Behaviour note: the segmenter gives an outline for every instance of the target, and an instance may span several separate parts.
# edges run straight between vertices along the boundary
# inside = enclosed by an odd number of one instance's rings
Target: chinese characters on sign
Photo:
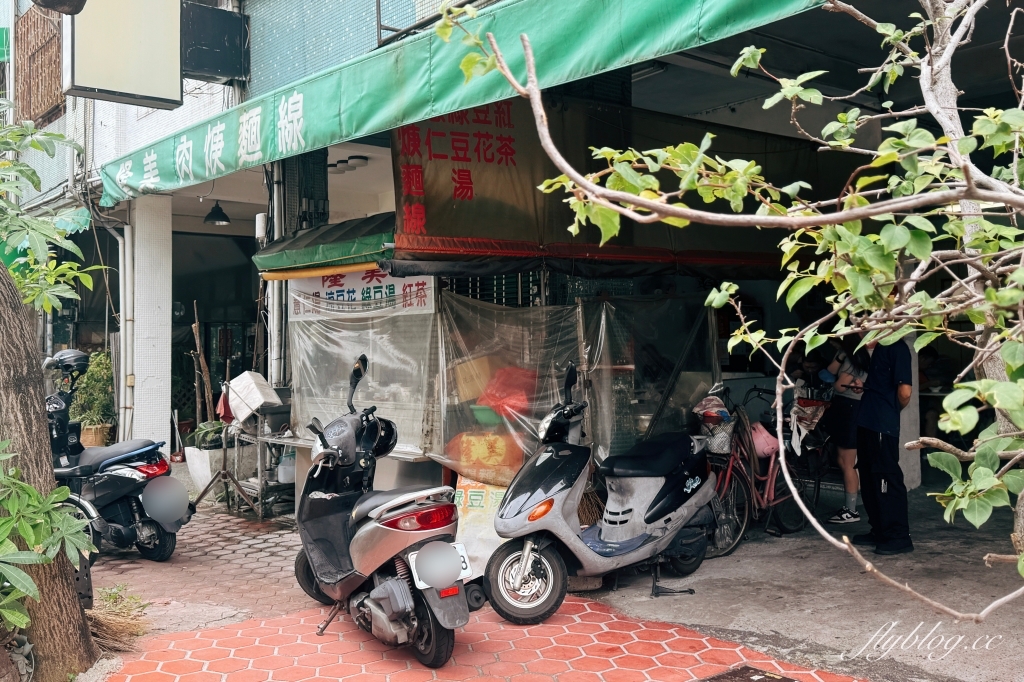
[[[192,182],[193,178],[192,164],[193,152],[193,143],[186,135],[182,135],[179,142],[176,147],[175,160],[176,171],[180,181],[184,182],[187,179]]]
[[[252,164],[260,162],[263,157],[261,142],[261,119],[262,107],[256,107],[244,112],[239,118],[238,141],[238,156],[239,164]]]
[[[402,278],[392,277],[378,268],[372,268],[365,271],[293,280],[289,282],[291,301],[290,317],[294,319],[315,317],[337,313],[349,315],[369,315],[383,312],[430,313],[434,312],[434,282],[432,277],[416,277]]]
[[[208,125],[204,145],[204,152],[206,176],[209,178],[226,169],[221,159],[225,146],[224,131],[226,126],[222,121],[217,123]]]
[[[400,216],[402,233],[412,235],[437,234],[431,228],[429,217],[442,199],[451,204],[469,207],[482,198],[487,201],[493,197],[487,193],[481,194],[481,183],[493,189],[509,189],[508,175],[519,170],[520,148],[513,113],[521,105],[510,100],[452,113],[398,129],[394,146],[396,156],[396,187],[401,189]]]
[[[282,95],[278,109],[277,144],[279,152],[297,152],[305,148],[306,142],[302,136],[303,120],[303,94],[296,91],[288,98]]]

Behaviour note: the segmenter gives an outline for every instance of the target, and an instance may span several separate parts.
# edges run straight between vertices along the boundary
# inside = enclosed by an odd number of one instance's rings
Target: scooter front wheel
[[[303,591],[310,597],[324,605],[332,606],[336,603],[323,592],[319,586],[307,555],[303,548],[297,554],[294,564],[294,571],[297,582]]]
[[[503,544],[493,553],[485,569],[483,587],[492,606],[504,619],[519,625],[537,624],[547,619],[561,606],[567,593],[567,570],[561,557],[552,545],[533,551],[531,562],[519,588],[515,588],[516,579],[521,571],[524,545],[523,540],[514,540]]]

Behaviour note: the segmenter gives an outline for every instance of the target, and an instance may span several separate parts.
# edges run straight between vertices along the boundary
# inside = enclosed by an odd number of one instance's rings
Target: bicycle
[[[759,457],[755,449],[750,421],[745,408],[754,397],[764,400],[766,395],[774,397],[775,391],[755,387],[748,390],[740,406],[732,405],[737,424],[732,437],[731,454],[726,456],[709,455],[709,462],[717,477],[716,489],[721,505],[716,541],[708,551],[708,557],[725,556],[732,553],[743,539],[751,520],[760,520],[764,514],[767,533],[772,533],[770,526],[773,520],[778,529],[777,535],[794,533],[803,529],[808,522],[782,475],[782,462],[776,449],[769,457]],[[788,441],[779,445],[787,448],[787,467],[799,494],[807,506],[813,510],[819,498],[821,478],[827,466],[826,438],[805,457],[802,447],[801,456],[795,456]],[[804,459],[812,485],[809,493],[806,478],[797,476],[796,460]],[[727,406],[731,401],[726,387],[724,395]]]

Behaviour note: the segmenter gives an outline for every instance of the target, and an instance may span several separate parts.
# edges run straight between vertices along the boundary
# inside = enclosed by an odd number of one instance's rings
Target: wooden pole
[[[202,376],[199,364],[198,353],[194,352],[190,353],[194,362],[194,380],[196,395],[196,428],[200,424],[204,422],[203,411],[203,403]]]
[[[216,421],[215,406],[212,395],[211,379],[209,369],[206,361],[200,336],[197,305],[196,301],[194,301],[194,311],[195,321],[192,326],[204,385],[204,392],[207,409],[207,416],[209,421]]]

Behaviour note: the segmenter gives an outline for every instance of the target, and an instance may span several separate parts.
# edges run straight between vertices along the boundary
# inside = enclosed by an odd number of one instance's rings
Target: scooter
[[[572,401],[572,389],[577,383],[576,367],[570,362],[564,384],[564,404],[557,404],[542,420],[539,427],[540,447],[526,462],[510,484],[493,523],[498,536],[511,539],[493,553],[484,572],[484,590],[494,609],[505,619],[517,624],[534,624],[544,621],[558,609],[567,594],[567,575],[602,576],[627,567],[649,567],[652,574],[652,596],[675,591],[658,586],[661,564],[666,561],[680,576],[695,572],[703,560],[716,522],[711,507],[715,494],[715,475],[709,470],[703,438],[682,433],[664,434],[642,442],[624,454],[608,457],[596,467],[609,493],[601,522],[583,529],[579,523],[578,508],[593,467],[590,446],[581,444],[583,414],[589,403]]]
[[[66,349],[43,361],[43,370],[58,369],[62,372],[59,390],[45,398],[55,477],[72,491],[65,503],[75,508],[76,515],[89,521],[92,541],[98,552],[103,540],[121,549],[134,545],[145,559],[160,562],[169,560],[176,546],[176,532],[190,520],[195,510],[182,483],[170,477],[170,466],[158,449],[166,443],[142,439],[135,439],[104,447],[82,447],[80,440],[80,423],[71,421],[69,411],[76,392],[76,384],[89,367],[89,356],[81,351]],[[89,560],[94,563],[98,553],[89,553]]]
[[[313,450],[313,466],[303,488],[296,516],[302,547],[295,560],[295,575],[300,586],[311,598],[332,607],[317,632],[320,636],[341,610],[347,612],[360,628],[391,646],[411,646],[416,659],[429,668],[439,668],[450,659],[454,645],[454,629],[468,623],[470,604],[463,581],[473,574],[464,545],[454,543],[458,518],[452,487],[403,487],[387,491],[372,491],[376,461],[391,453],[397,442],[397,428],[394,422],[376,416],[374,406],[357,413],[353,403],[354,391],[369,366],[365,354],[357,360],[350,379],[349,414],[332,421],[325,427],[315,418],[308,428],[319,440]]]

